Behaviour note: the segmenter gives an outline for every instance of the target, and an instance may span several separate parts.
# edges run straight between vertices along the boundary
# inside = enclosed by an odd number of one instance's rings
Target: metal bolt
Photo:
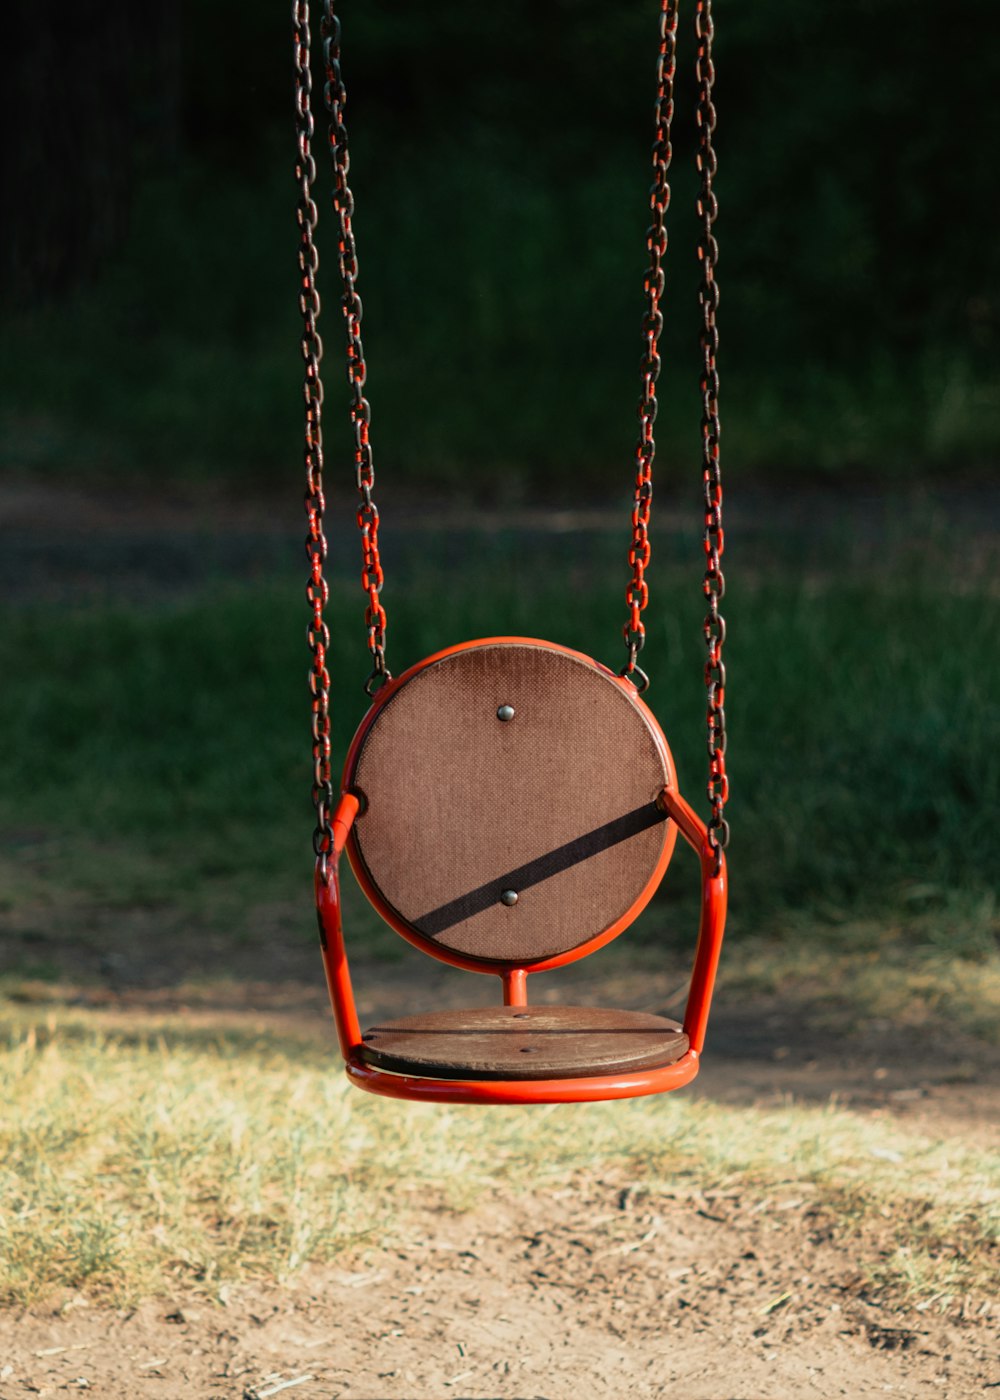
[[[497,711],[497,718],[501,721],[505,722],[514,718],[515,712],[514,707],[509,704],[502,704]]]
[[[506,906],[510,907],[516,904],[518,900],[518,893],[511,889],[502,891],[500,898],[501,902]]]

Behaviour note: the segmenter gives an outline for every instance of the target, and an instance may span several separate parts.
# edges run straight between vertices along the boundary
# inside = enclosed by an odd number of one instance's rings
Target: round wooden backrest
[[[656,806],[657,793],[675,780],[668,746],[655,720],[630,687],[588,657],[544,642],[506,637],[473,642],[429,658],[383,689],[359,730],[347,759],[343,785],[363,799],[347,851],[363,888],[380,912],[403,935],[446,961],[522,966],[581,956],[627,927],[649,900],[669,861],[677,831]]]

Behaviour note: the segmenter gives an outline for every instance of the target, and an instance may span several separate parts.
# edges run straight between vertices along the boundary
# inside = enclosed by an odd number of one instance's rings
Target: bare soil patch
[[[944,1303],[916,1310],[859,1292],[856,1253],[831,1244],[827,1222],[802,1191],[788,1190],[779,1200],[748,1200],[737,1194],[649,1197],[620,1181],[601,1179],[530,1199],[493,1198],[465,1216],[424,1205],[412,1235],[347,1257],[340,1267],[310,1270],[291,1286],[249,1285],[224,1291],[221,1303],[188,1294],[147,1302],[134,1311],[114,1311],[67,1297],[58,1307],[1,1321],[0,1397],[50,1396],[85,1390],[107,1397],[196,1396],[211,1400],[253,1400],[285,1382],[295,1400],[425,1400],[445,1396],[529,1400],[576,1400],[580,1396],[690,1397],[694,1400],[783,1400],[787,1397],[974,1396],[1000,1385],[995,1314],[987,1302]],[[861,1249],[879,1250],[874,1236]]]

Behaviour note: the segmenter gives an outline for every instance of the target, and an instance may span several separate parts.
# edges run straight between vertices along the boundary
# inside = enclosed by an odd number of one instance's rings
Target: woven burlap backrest
[[[613,675],[583,656],[539,642],[517,639],[468,644],[413,670],[376,709],[345,773],[345,784],[364,799],[352,838],[351,858],[372,899],[387,917],[435,950],[499,964],[527,965],[579,948],[638,911],[661,872],[674,834],[656,806],[657,793],[673,779],[667,747],[651,715]]]

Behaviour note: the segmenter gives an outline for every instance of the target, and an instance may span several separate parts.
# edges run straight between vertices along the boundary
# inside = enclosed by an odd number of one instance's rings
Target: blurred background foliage
[[[68,7],[11,0],[0,9],[0,191],[6,224],[0,250],[0,461],[38,518],[0,523],[0,589],[10,594],[0,646],[0,727],[10,750],[0,802],[0,875],[29,951],[59,925],[50,902],[184,908],[239,930],[248,902],[279,903],[309,857],[301,489],[301,413],[290,3],[90,0]],[[969,0],[958,22],[921,0],[716,1],[724,464],[732,502],[730,621],[734,929],[812,936],[836,922],[892,912],[906,947],[928,942],[978,956],[996,944],[997,823],[982,822],[1000,790],[1000,654],[969,639],[995,635],[995,495],[984,484],[1000,448],[1000,252],[992,211],[1000,127],[1000,9]],[[343,0],[344,46],[375,452],[385,524],[392,667],[469,636],[539,631],[615,664],[624,614],[626,505],[632,488],[658,5],[655,0],[509,0],[504,6]],[[700,573],[692,5],[684,0],[657,457],[659,495],[683,490],[692,509],[656,513],[656,581],[646,619],[656,707],[676,748],[683,788],[696,801],[704,763]],[[325,308],[330,561],[337,753],[361,716],[366,658],[352,513],[353,483],[328,166],[319,116],[321,285]],[[594,503],[589,524],[534,509],[477,508]],[[92,528],[108,498],[125,511],[114,530]],[[187,504],[157,514],[152,492]],[[50,665],[55,605],[60,663]]]
[[[593,495],[628,489],[637,381],[656,30],[656,0],[513,0],[495,7],[441,0],[427,8],[345,0],[344,49],[376,457],[397,482],[503,500],[572,488]],[[63,7],[11,0],[0,20],[4,310],[0,332],[2,454],[5,467],[106,479],[238,479],[256,490],[290,478],[297,466],[298,376],[289,4],[168,1],[137,11],[120,0]],[[818,0],[806,5],[717,0],[723,416],[729,469],[756,479],[980,477],[1000,445],[1000,248],[989,213],[1000,134],[998,18],[988,0],[968,0],[960,24],[913,0]],[[660,440],[665,480],[696,475],[697,396],[692,7],[683,7]],[[347,445],[328,163],[319,161],[331,447]]]

